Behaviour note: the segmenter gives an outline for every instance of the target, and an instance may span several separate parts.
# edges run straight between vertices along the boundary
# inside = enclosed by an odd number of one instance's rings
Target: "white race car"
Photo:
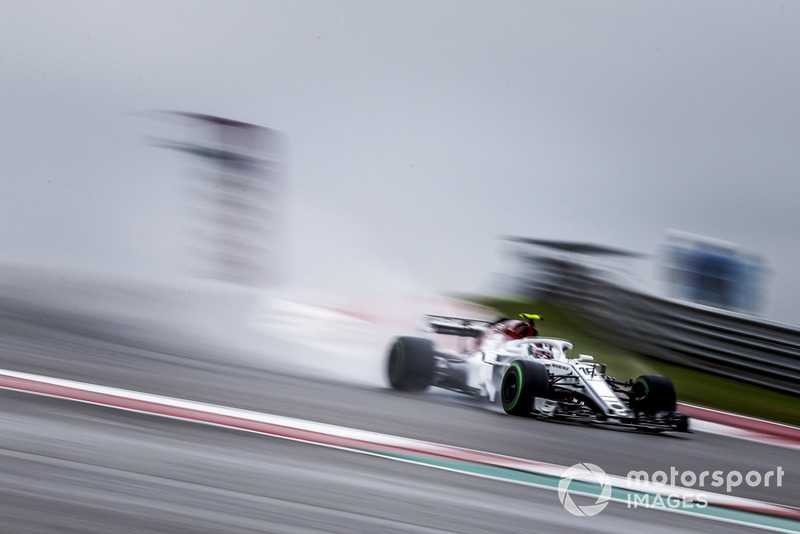
[[[670,378],[659,375],[643,375],[634,380],[620,381],[606,375],[606,366],[595,363],[592,356],[582,355],[572,358],[567,355],[574,346],[567,340],[539,336],[534,323],[542,317],[532,314],[520,314],[520,320],[501,318],[494,321],[487,321],[432,315],[425,315],[422,329],[427,337],[398,337],[390,345],[386,372],[392,388],[404,391],[421,391],[432,385],[494,402],[498,396],[505,412],[512,415],[619,425],[655,432],[668,431],[689,432],[688,418],[676,411],[676,394]],[[455,336],[457,343],[453,349],[438,348],[433,340],[434,334]]]

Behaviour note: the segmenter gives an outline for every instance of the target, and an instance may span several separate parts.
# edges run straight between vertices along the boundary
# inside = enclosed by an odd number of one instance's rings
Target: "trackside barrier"
[[[625,347],[657,358],[795,395],[800,395],[800,328],[724,310],[649,294],[614,282],[608,273],[575,263],[557,273],[549,272],[545,283],[533,283],[530,287],[536,294],[564,307],[565,311],[595,334]]]

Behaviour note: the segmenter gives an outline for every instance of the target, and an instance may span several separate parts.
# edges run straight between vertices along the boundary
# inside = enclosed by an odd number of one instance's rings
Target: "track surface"
[[[749,532],[753,529],[611,503],[598,517],[578,518],[566,512],[553,492],[282,440],[13,392],[0,392],[0,477],[0,532],[467,532],[617,532],[621,530],[731,532]],[[657,436],[508,417],[496,408],[442,392],[417,396],[395,393],[381,386],[320,379],[320,362],[286,358],[288,344],[263,338],[260,353],[238,343],[249,334],[231,329],[231,345],[163,323],[126,321],[69,303],[50,306],[45,297],[6,290],[0,301],[0,367],[306,419],[564,465],[591,462],[611,474],[624,475],[631,470],[768,471],[782,465],[786,473],[781,488],[739,487],[732,494],[797,507],[800,490],[799,455],[793,450],[706,434]],[[307,354],[307,349],[298,345],[296,354]]]

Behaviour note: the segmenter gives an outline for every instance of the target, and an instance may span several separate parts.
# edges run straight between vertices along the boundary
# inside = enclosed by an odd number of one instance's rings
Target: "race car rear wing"
[[[436,315],[424,315],[423,320],[422,330],[439,334],[452,335],[464,337],[478,337],[484,333],[488,327],[496,322]]]

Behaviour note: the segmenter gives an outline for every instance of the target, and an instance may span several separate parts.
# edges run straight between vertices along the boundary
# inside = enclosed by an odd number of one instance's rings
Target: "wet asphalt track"
[[[0,394],[0,532],[533,532],[686,532],[746,532],[752,529],[662,512],[627,509],[624,504],[612,503],[599,516],[577,519],[562,508],[554,492],[267,437],[2,390]],[[800,493],[799,455],[796,451],[704,434],[658,436],[508,417],[496,408],[443,392],[418,396],[395,393],[380,386],[321,380],[312,363],[286,359],[287,344],[264,340],[263,360],[253,360],[252,350],[191,336],[180,328],[124,323],[104,315],[59,305],[56,309],[9,290],[0,300],[0,367],[342,425],[564,465],[591,461],[609,473],[624,475],[631,470],[757,470],[763,472],[783,466],[786,473],[782,488],[738,488],[734,495],[797,506]]]

